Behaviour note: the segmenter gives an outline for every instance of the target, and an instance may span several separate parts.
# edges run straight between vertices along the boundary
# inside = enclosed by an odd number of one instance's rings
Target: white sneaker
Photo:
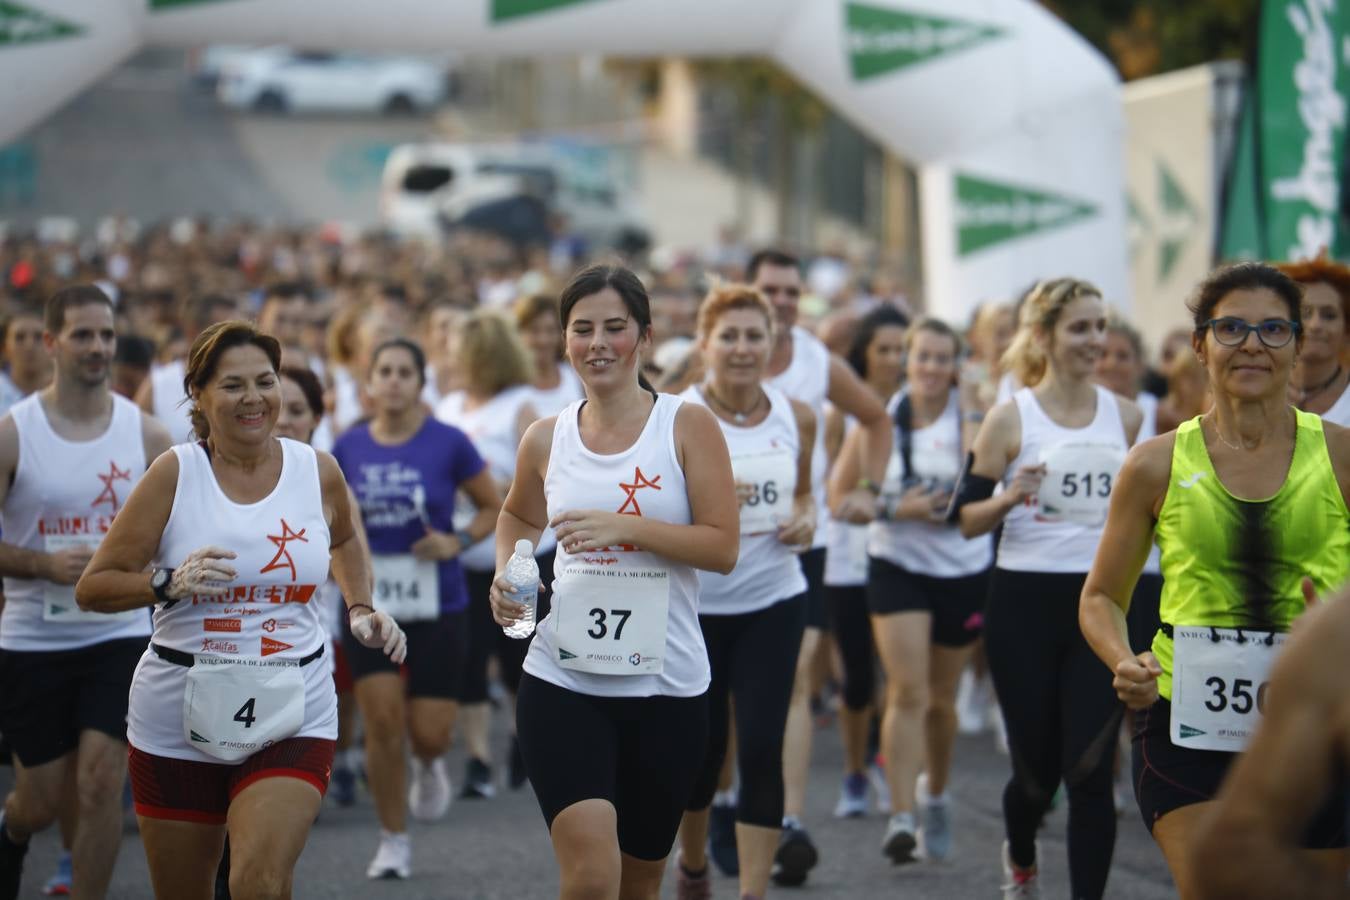
[[[1012,864],[1009,851],[1009,843],[1005,840],[1002,845],[1002,865],[1003,875],[1002,894],[1003,900],[1039,900],[1040,896],[1038,869],[1034,869],[1029,873],[1016,872]],[[1038,841],[1036,843],[1037,865],[1041,857],[1041,849]]]
[[[407,833],[393,834],[382,830],[380,843],[376,853],[367,870],[367,876],[371,879],[409,879],[411,872],[411,843]]]
[[[891,804],[890,792],[885,770],[876,757],[869,765],[867,771],[868,778],[873,794],[873,807],[877,814],[890,816]]]
[[[956,706],[959,733],[965,735],[973,735],[981,733],[988,727],[987,718],[989,701],[988,690],[988,678],[977,680],[973,670],[967,666],[960,678]]]
[[[425,822],[440,820],[447,812],[451,804],[452,796],[452,786],[442,758],[438,758],[429,764],[423,762],[414,756],[411,761],[411,782],[408,798],[410,812],[415,819]]]
[[[917,832],[918,856],[938,863],[950,858],[952,843],[951,816],[946,794],[940,797],[934,797],[929,792],[926,772],[920,774],[916,782],[916,807],[919,812],[920,825]]]

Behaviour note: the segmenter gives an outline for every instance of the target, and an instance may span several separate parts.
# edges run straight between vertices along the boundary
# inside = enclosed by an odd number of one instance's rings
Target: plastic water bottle
[[[516,542],[513,555],[507,562],[504,573],[506,580],[512,584],[514,591],[509,598],[525,605],[525,613],[523,617],[512,624],[503,628],[504,632],[509,638],[524,639],[530,637],[535,631],[535,621],[539,580],[539,570],[533,555],[533,545],[529,540],[521,539]]]

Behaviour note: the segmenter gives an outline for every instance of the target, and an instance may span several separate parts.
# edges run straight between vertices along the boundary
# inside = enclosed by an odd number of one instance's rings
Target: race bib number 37
[[[633,569],[625,570],[585,567],[569,570],[555,585],[553,618],[555,623],[558,663],[563,668],[594,674],[619,676],[659,674],[663,671],[669,600],[669,577],[666,571],[658,569]]]
[[[1276,633],[1268,646],[1265,632],[1239,632],[1235,629],[1178,626],[1174,630],[1174,653],[1171,724],[1170,736],[1174,745],[1193,749],[1241,752],[1261,721],[1265,707],[1269,670],[1287,636]],[[1212,640],[1216,632],[1220,641]]]

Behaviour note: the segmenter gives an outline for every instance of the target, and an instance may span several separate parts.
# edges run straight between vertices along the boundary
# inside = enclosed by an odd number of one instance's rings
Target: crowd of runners
[[[712,897],[715,867],[749,899],[805,884],[820,857],[804,807],[816,707],[832,694],[845,753],[835,817],[882,811],[877,865],[952,863],[957,731],[993,722],[1011,763],[1003,799],[1002,896],[1041,896],[1039,826],[1059,796],[1068,811],[1067,869],[1074,899],[1105,896],[1120,812],[1137,807],[1183,898],[1346,895],[1348,720],[1338,675],[1350,637],[1350,606],[1328,602],[1350,572],[1350,376],[1346,351],[1350,269],[1326,259],[1220,267],[1176,304],[1179,327],[1154,354],[1096,286],[1052,276],[957,323],[922,314],[847,261],[728,246],[652,269],[523,252],[481,236],[433,247],[337,234],[179,225],[138,234],[116,221],[90,245],[0,243],[4,320],[0,382],[0,749],[15,775],[0,818],[0,900],[33,891],[104,898],[117,860],[128,785],[156,898],[284,898],[322,802],[349,805],[368,790],[381,831],[364,872],[373,880],[413,874],[408,821],[445,817],[455,795],[485,799],[530,785],[556,853],[563,898],[655,898],[668,878],[680,900]],[[524,540],[542,573],[536,609],[525,607],[504,568]],[[65,851],[56,874],[23,869],[30,838],[54,825]],[[494,705],[510,715],[509,744],[492,746]],[[462,776],[445,768],[452,739],[468,754]]]

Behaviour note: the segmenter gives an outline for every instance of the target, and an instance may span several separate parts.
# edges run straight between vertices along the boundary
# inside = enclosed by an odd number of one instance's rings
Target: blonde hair
[[[493,396],[511,387],[530,383],[534,373],[533,364],[511,320],[501,313],[480,308],[467,316],[456,327],[457,362],[461,369],[465,383],[471,392],[487,396]]]
[[[745,284],[726,284],[711,289],[700,305],[697,316],[697,332],[700,338],[706,338],[721,317],[732,310],[747,309],[761,313],[765,317],[768,334],[772,337],[775,330],[775,318],[772,307],[759,291]]]
[[[1049,361],[1037,340],[1040,336],[1050,337],[1064,310],[1073,301],[1087,296],[1102,297],[1101,291],[1088,282],[1070,278],[1060,278],[1038,282],[1023,299],[1020,308],[1018,330],[1002,361],[1003,371],[1010,372],[1023,386],[1034,387],[1044,378]]]

